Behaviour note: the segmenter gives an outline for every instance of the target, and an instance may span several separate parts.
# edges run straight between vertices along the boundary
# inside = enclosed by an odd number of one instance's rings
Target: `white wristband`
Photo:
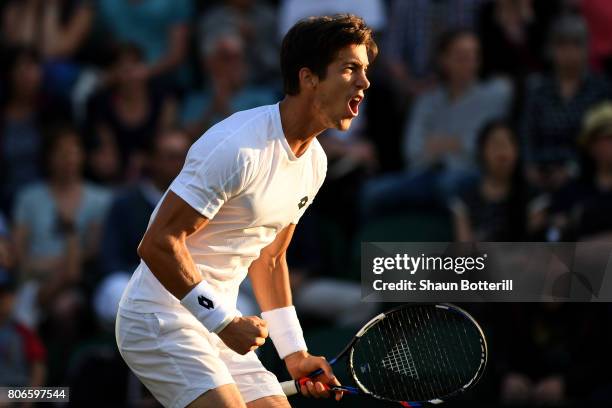
[[[205,328],[214,333],[218,333],[226,327],[238,313],[235,309],[223,304],[214,291],[207,282],[202,281],[197,285],[181,300],[181,304],[188,310],[203,324]]]
[[[267,311],[261,314],[263,319],[267,322],[269,334],[281,359],[292,353],[299,351],[306,351],[307,347],[303,336],[303,332],[298,319],[294,305]]]

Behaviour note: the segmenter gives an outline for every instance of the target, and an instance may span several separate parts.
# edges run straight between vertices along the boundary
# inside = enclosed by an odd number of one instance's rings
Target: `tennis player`
[[[210,128],[190,149],[183,168],[155,209],[137,252],[142,260],[132,277],[121,300],[116,325],[116,340],[121,354],[130,368],[161,403],[168,407],[290,407],[275,376],[265,369],[254,352],[269,335],[292,377],[299,378],[321,368],[324,373],[301,388],[303,395],[315,397],[330,397],[322,384],[339,384],[325,358],[309,355],[292,301],[285,253],[298,221],[312,201],[324,180],[326,172],[326,156],[315,136],[329,128],[348,129],[370,84],[366,76],[369,61],[378,52],[370,30],[360,18],[348,15],[307,19],[296,24],[284,37],[281,53],[281,66],[286,96],[280,103],[237,113]],[[248,273],[263,317],[241,315],[235,307],[239,286]]]

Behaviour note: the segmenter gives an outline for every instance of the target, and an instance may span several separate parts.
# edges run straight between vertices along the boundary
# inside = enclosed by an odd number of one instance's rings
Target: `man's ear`
[[[300,89],[315,89],[319,82],[319,77],[308,68],[305,67],[300,69],[298,75],[299,75]]]

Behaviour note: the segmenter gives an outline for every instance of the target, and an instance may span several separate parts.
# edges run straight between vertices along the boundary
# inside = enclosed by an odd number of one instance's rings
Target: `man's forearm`
[[[253,262],[249,269],[249,276],[251,280],[255,296],[262,311],[266,311],[292,305],[292,299],[288,269],[286,258],[284,254],[276,258],[268,257],[262,252],[260,258]]]
[[[201,275],[197,270],[183,239],[169,238],[165,241],[159,239],[156,250],[151,251],[151,247],[146,251],[139,252],[153,273],[163,286],[179,300],[181,304],[191,313],[211,332],[218,333],[224,329],[236,316],[235,306],[223,301],[219,295],[206,281],[202,281]]]
[[[249,271],[255,295],[262,311],[261,317],[267,322],[270,337],[281,359],[294,355],[298,352],[307,352],[307,347],[295,308],[292,305],[292,301],[287,262],[284,254],[276,258],[267,258],[260,256],[259,261],[253,263]],[[304,353],[301,357],[308,357]]]
[[[139,253],[141,257],[151,271],[165,288],[178,299],[182,299],[189,291],[201,281],[201,276],[196,269],[195,264],[185,244],[178,239],[171,238],[165,239],[161,238],[145,246],[141,246]]]

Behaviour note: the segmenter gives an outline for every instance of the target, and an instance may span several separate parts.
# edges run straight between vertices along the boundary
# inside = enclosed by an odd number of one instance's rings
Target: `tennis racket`
[[[484,372],[487,359],[487,343],[481,328],[473,317],[459,307],[449,304],[416,304],[403,306],[378,315],[361,328],[342,352],[328,363],[333,365],[341,358],[347,358],[347,368],[355,386],[328,386],[330,390],[354,394],[368,395],[381,400],[396,402],[406,407],[419,407],[425,404],[437,404],[462,393],[476,384]],[[320,374],[320,369],[300,379],[281,383],[286,396],[297,394],[301,385]]]

